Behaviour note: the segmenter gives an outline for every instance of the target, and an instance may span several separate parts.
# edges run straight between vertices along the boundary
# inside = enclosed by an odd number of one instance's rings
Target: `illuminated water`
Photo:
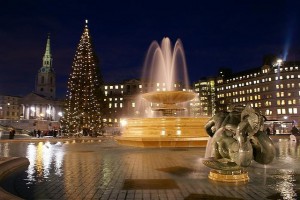
[[[22,197],[28,199],[99,199],[105,196],[114,197],[111,195],[125,195],[123,199],[129,199],[132,192],[148,193],[154,196],[164,194],[168,196],[170,192],[178,195],[178,199],[186,199],[190,194],[223,196],[247,199],[296,199],[300,197],[300,145],[286,140],[275,142],[277,155],[272,164],[266,166],[253,163],[248,169],[250,180],[249,184],[233,185],[209,181],[207,177],[209,169],[201,163],[205,153],[205,148],[159,149],[145,149],[119,146],[112,140],[99,141],[87,140],[83,143],[74,140],[69,142],[46,143],[42,142],[30,143],[23,142],[7,143],[0,143],[0,156],[23,156],[29,159],[30,165],[16,176],[10,177],[10,181],[5,180],[2,184],[13,192]],[[179,189],[163,190],[124,190],[124,181],[133,179],[171,179],[177,183]],[[13,189],[8,185],[14,184]]]
[[[161,42],[160,46],[157,41],[153,41],[150,46],[147,53],[143,68],[142,80],[147,82],[150,84],[154,84],[159,83],[161,87],[162,91],[167,91],[178,90],[178,88],[174,88],[174,84],[178,83],[182,83],[182,88],[189,88],[189,81],[187,68],[184,50],[181,40],[179,38],[176,42],[173,48],[169,38],[165,37]],[[152,87],[145,88],[146,92],[157,91]]]

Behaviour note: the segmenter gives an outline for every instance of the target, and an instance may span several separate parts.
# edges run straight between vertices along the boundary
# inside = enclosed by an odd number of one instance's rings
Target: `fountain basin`
[[[193,99],[197,96],[196,95],[194,92],[182,91],[157,91],[155,92],[151,92],[143,94],[142,95],[143,98],[150,102],[154,103],[173,104],[180,103],[192,100]]]
[[[208,137],[205,131],[204,126],[207,122],[209,118],[207,117],[201,117],[197,118],[189,117],[161,117],[159,118],[135,118],[127,119],[127,124],[124,128],[122,132],[122,136],[116,138],[119,144],[124,145],[130,146],[147,147],[205,147],[207,143]]]

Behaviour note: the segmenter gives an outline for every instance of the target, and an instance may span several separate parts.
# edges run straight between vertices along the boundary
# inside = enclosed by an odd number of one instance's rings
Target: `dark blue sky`
[[[215,76],[220,67],[230,67],[235,71],[261,66],[263,55],[268,54],[288,54],[287,60],[300,60],[299,5],[298,1],[268,0],[236,0],[202,1],[198,0],[190,1],[165,1],[161,0],[141,1],[126,0],[118,1],[87,0],[83,1],[70,0],[32,0],[28,1],[10,0],[1,3],[0,12],[1,27],[0,32],[0,94],[17,95],[24,95],[34,90],[34,83],[36,74],[42,63],[42,59],[45,49],[47,34],[51,32],[51,47],[53,58],[53,66],[56,71],[58,96],[63,97],[65,93],[68,76],[70,72],[73,58],[83,30],[85,18],[89,20],[89,26],[97,54],[101,62],[101,68],[105,82],[118,82],[130,78],[140,78],[145,55],[150,45],[153,40],[161,41],[164,36],[170,37],[174,45],[177,38],[182,40],[185,51],[190,80],[195,81],[205,76]]]

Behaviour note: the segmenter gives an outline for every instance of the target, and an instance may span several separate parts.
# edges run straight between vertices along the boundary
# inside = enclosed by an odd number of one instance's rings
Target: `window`
[[[295,114],[297,114],[297,108],[293,108],[294,115]]]
[[[280,103],[282,102],[279,100],[277,100],[277,105],[282,105]]]

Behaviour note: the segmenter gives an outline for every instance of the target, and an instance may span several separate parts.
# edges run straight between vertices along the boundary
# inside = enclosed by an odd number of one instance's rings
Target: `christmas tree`
[[[68,82],[68,86],[65,105],[64,116],[61,120],[64,131],[68,133],[76,133],[80,132],[85,135],[90,134],[96,134],[100,132],[101,128],[101,115],[102,117],[101,108],[102,98],[101,85],[103,84],[100,72],[99,63],[93,47],[89,29],[86,21],[85,27],[75,54],[72,66],[72,70]]]

